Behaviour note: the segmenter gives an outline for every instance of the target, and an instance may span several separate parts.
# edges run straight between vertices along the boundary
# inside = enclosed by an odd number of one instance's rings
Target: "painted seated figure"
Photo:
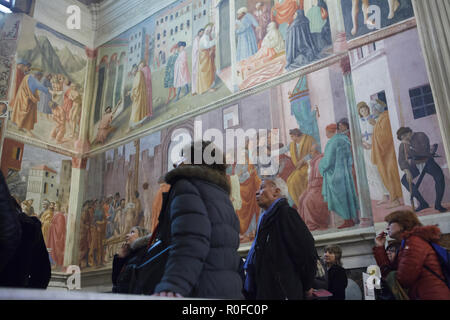
[[[239,62],[241,77],[244,79],[248,73],[261,67],[277,57],[282,56],[285,51],[285,43],[281,34],[275,22],[270,22],[267,27],[267,33],[261,43],[261,47],[256,54],[246,59]]]

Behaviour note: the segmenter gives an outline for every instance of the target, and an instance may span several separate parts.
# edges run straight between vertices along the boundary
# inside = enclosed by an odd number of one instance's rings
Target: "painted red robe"
[[[322,193],[323,178],[319,172],[319,165],[320,161],[323,157],[322,153],[311,160],[310,165],[310,171],[307,190],[298,198],[299,205],[298,212],[310,231],[320,230],[324,230],[328,228],[330,214],[328,210],[328,205],[324,200]]]
[[[58,266],[63,266],[64,260],[64,255],[66,235],[66,218],[62,212],[57,212],[53,217],[49,232],[47,245],[51,250],[51,254],[52,258]]]

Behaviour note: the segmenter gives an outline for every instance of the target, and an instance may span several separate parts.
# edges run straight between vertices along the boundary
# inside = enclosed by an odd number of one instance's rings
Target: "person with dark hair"
[[[256,194],[258,205],[264,210],[259,219],[256,237],[248,254],[244,267],[246,274],[244,285],[244,292],[247,299],[252,300],[285,299],[301,300],[312,297],[312,289],[317,269],[317,260],[318,256],[315,248],[314,239],[307,227],[296,211],[290,207],[286,199],[281,196],[281,190],[272,179],[264,179],[261,184],[260,188]]]
[[[176,296],[209,298],[242,299],[242,282],[239,270],[241,260],[237,251],[239,246],[239,222],[230,199],[230,187],[226,174],[227,167],[222,151],[209,141],[202,141],[201,143],[195,142],[183,149],[186,159],[191,154],[192,164],[187,161],[165,175],[165,181],[171,185],[170,191],[163,198],[162,209],[159,220],[160,226],[170,224],[169,228],[159,228],[155,234],[157,239],[167,239],[169,251],[162,278],[158,281],[153,293],[158,296],[172,297]],[[210,153],[211,159],[202,156],[200,161],[193,161],[196,152],[202,155]]]
[[[438,144],[431,146],[428,136],[422,132],[413,132],[411,128],[407,127],[401,127],[397,132],[397,139],[403,143],[400,143],[398,160],[400,168],[404,173],[401,181],[404,187],[411,192],[412,198],[416,198],[421,205],[414,211],[419,212],[429,207],[429,205],[420,193],[419,188],[421,182],[425,174],[429,174],[433,177],[435,184],[435,191],[436,195],[435,204],[435,209],[441,212],[445,212],[448,210],[442,206],[442,202],[445,189],[445,180],[443,172],[441,168],[434,159],[436,155]],[[415,183],[412,181],[419,177]]]
[[[376,239],[376,247],[380,247],[375,249],[377,262],[382,270],[391,263],[384,248],[387,233],[389,237],[402,242],[401,247],[398,253],[396,270],[394,271],[395,279],[407,292],[410,300],[450,300],[450,290],[445,283],[444,276],[438,257],[430,243],[438,244],[441,234],[440,229],[436,226],[423,226],[416,214],[410,211],[396,211],[385,217],[385,221],[388,223],[387,232],[381,232]]]
[[[385,249],[385,242],[383,237],[377,237],[375,240],[376,245],[373,249],[373,254],[378,266],[380,267],[381,274],[383,278],[386,278],[389,273],[397,269],[398,259],[397,260],[399,249],[400,251],[401,242],[396,240],[392,241],[388,244]]]
[[[345,269],[342,266],[342,249],[337,245],[328,245],[324,250],[324,261],[326,265],[326,276],[328,283],[328,291],[334,295],[330,297],[329,296],[329,300],[345,300],[345,290],[348,284],[348,281]]]
[[[115,254],[113,260],[112,273],[113,293],[129,293],[129,289],[131,277],[131,270],[129,266],[139,261],[145,252],[151,236],[147,230],[139,226],[134,226],[126,236],[126,241],[119,250],[117,254]]]

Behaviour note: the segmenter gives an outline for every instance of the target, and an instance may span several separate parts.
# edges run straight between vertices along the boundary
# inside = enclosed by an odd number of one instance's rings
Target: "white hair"
[[[245,15],[248,11],[249,10],[245,7],[240,7],[242,8],[238,9],[237,14],[245,13]]]

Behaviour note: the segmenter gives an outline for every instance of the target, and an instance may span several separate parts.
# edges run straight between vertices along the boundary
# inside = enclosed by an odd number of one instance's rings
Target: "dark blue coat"
[[[242,280],[239,273],[240,258],[238,253],[239,243],[239,221],[229,197],[230,188],[226,175],[204,166],[183,165],[168,173],[165,179],[167,183],[171,185],[171,189],[162,206],[161,219],[170,218],[170,243],[173,247],[170,252],[163,277],[155,290],[156,294],[163,291],[178,293],[186,297],[242,299]]]

